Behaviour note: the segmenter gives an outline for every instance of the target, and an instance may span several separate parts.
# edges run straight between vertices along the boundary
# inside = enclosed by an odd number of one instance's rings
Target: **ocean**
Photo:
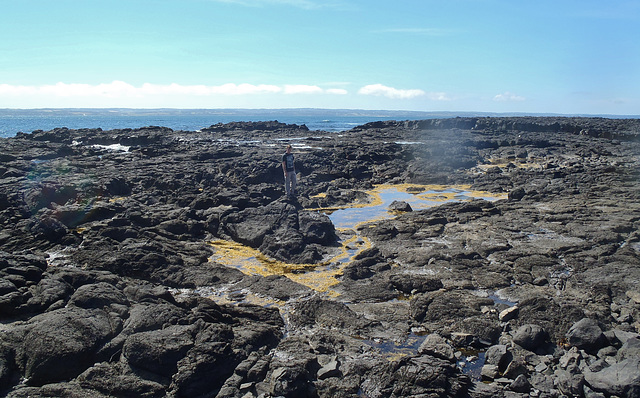
[[[13,137],[18,132],[29,133],[36,130],[50,130],[60,127],[66,127],[71,129],[92,128],[101,128],[105,130],[159,126],[168,127],[174,130],[196,131],[215,124],[242,121],[277,121],[289,124],[305,125],[311,130],[321,130],[329,132],[341,132],[370,122],[392,120],[419,120],[439,118],[466,117],[562,116],[576,116],[622,118],[636,118],[640,116],[600,115],[576,115],[472,112],[447,112],[371,110],[300,108],[288,109],[164,109],[88,108],[69,109],[49,108],[47,109],[0,109],[0,137]]]
[[[195,131],[219,123],[225,123],[237,121],[264,121],[275,120],[289,124],[305,125],[311,130],[321,130],[331,132],[341,132],[369,122],[385,120],[409,120],[433,118],[431,114],[414,112],[325,110],[315,109],[305,110],[175,110],[89,109],[69,110],[65,109],[23,110],[0,109],[0,137],[14,137],[18,131],[28,133],[37,130],[50,130],[61,127],[73,129],[90,128],[100,128],[104,130],[158,126],[168,127],[174,130]]]

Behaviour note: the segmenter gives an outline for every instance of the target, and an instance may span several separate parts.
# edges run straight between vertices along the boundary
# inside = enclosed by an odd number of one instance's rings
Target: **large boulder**
[[[361,385],[361,390],[364,396],[377,397],[401,397],[405,396],[418,397],[426,397],[463,396],[469,384],[469,378],[455,378],[456,369],[454,364],[447,360],[440,359],[429,355],[423,355],[418,357],[405,357],[397,361],[390,361],[386,363],[380,363],[369,372],[368,376]]]
[[[336,242],[336,236],[335,229],[331,221],[327,215],[319,212],[303,211],[298,213],[299,224],[299,228],[304,237],[306,242],[315,243],[322,245],[330,245]]]
[[[533,324],[527,324],[522,326],[517,330],[513,336],[513,341],[521,347],[531,351],[536,351],[536,349],[542,346],[546,342],[548,338],[548,334],[546,332],[541,326]]]
[[[427,336],[424,341],[420,346],[418,350],[419,354],[427,354],[439,358],[451,361],[454,361],[454,350],[452,346],[441,336],[435,333],[434,333]]]
[[[583,319],[575,323],[569,330],[566,335],[568,343],[573,346],[575,346],[590,353],[596,353],[599,349],[603,347],[606,342],[606,339],[596,320],[584,318]]]
[[[169,378],[177,371],[178,363],[195,344],[194,339],[195,332],[193,325],[173,325],[162,329],[136,333],[127,338],[123,348],[123,355],[129,365],[138,369],[142,369],[161,376]]]
[[[87,309],[71,306],[33,317],[24,328],[24,334],[16,349],[16,363],[23,373],[28,385],[39,385],[73,378],[100,359],[96,355],[101,346],[120,331],[122,324],[121,319],[101,309]]]
[[[425,293],[423,292],[435,291],[443,288],[444,286],[441,280],[433,277],[416,274],[404,273],[406,274],[397,274],[392,276],[390,280],[394,287],[400,291],[406,294]]]
[[[104,282],[98,282],[100,283],[86,285],[79,287],[71,297],[69,303],[69,304],[88,309],[92,308],[96,308],[100,309],[121,306],[127,307],[129,303],[124,293],[112,285]]]
[[[640,358],[640,338],[636,337],[633,338],[629,338],[622,346],[618,351],[616,357],[620,361],[627,359],[636,358]]]
[[[72,286],[63,280],[58,278],[48,277],[43,279],[33,288],[31,290],[32,297],[27,302],[27,306],[32,310],[45,310],[55,304],[63,305],[69,298],[73,292]]]
[[[408,203],[404,201],[399,201],[395,200],[389,205],[388,209],[393,212],[397,212],[401,213],[408,212],[414,211],[413,210],[409,203]]]
[[[337,328],[349,331],[355,334],[363,334],[369,328],[378,324],[378,322],[367,319],[361,315],[356,313],[343,303],[316,298],[312,298],[307,300],[301,301],[295,304],[290,320],[292,326],[299,329],[319,325],[329,328]]]
[[[613,395],[621,397],[640,397],[640,358],[635,357],[619,362],[598,372],[592,372],[586,371],[584,375],[585,380],[592,389],[596,391],[601,392],[609,396]]]
[[[175,396],[183,396],[187,397],[204,396],[218,390],[231,375],[242,358],[241,352],[232,348],[233,333],[229,327],[221,325],[208,325],[199,331],[194,340],[195,344],[178,363],[178,372],[172,376],[172,383],[171,390],[175,392]]]
[[[491,365],[495,365],[500,371],[504,371],[509,363],[513,356],[508,350],[507,345],[495,345],[488,348],[485,354],[485,363]]]
[[[316,263],[323,259],[325,252],[323,246],[331,246],[337,239],[334,227],[329,218],[323,214],[299,210],[294,204],[283,201],[276,201],[266,206],[245,209],[241,211],[227,214],[222,217],[220,221],[222,233],[227,235],[236,241],[254,248],[258,248],[262,252],[278,260],[293,263]]]

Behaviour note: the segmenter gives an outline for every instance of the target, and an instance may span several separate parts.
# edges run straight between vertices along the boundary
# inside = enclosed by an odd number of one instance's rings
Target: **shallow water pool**
[[[410,185],[405,184],[401,185],[381,185],[366,193],[372,197],[371,204],[360,204],[336,210],[325,210],[336,228],[344,228],[355,229],[358,224],[395,217],[397,213],[390,211],[389,206],[395,201],[403,201],[408,203],[413,210],[420,210],[451,202],[469,201],[475,199],[482,199],[492,201],[506,198],[507,194],[493,194],[488,192],[471,190],[468,186],[411,185]]]
[[[221,241],[210,242],[216,251],[211,260],[239,269],[246,274],[266,276],[273,275],[283,275],[318,292],[334,296],[339,295],[331,288],[339,283],[339,278],[345,268],[358,253],[372,246],[366,237],[360,236],[357,229],[359,224],[395,217],[398,214],[388,210],[389,205],[394,201],[406,201],[415,211],[450,202],[468,201],[474,199],[496,200],[506,198],[506,194],[492,194],[488,192],[470,190],[470,186],[451,186],[403,184],[401,185],[380,185],[366,192],[370,198],[369,203],[355,203],[344,208],[320,209],[306,209],[326,213],[342,237],[341,248],[336,254],[321,264],[289,264],[269,258],[257,250],[235,242]]]

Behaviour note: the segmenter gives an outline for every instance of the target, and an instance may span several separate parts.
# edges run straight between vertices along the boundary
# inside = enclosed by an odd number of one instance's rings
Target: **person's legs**
[[[291,172],[291,185],[290,192],[292,196],[295,196],[296,194],[297,179],[296,174],[295,172]]]
[[[285,191],[287,196],[290,196],[291,194],[291,182],[292,184],[291,178],[291,174],[293,174],[289,172],[285,172]]]

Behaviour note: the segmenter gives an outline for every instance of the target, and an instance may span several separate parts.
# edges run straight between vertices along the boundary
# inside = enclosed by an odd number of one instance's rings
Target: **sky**
[[[0,108],[290,108],[360,109],[634,115],[640,115],[640,1],[598,0],[309,0],[0,0]]]

